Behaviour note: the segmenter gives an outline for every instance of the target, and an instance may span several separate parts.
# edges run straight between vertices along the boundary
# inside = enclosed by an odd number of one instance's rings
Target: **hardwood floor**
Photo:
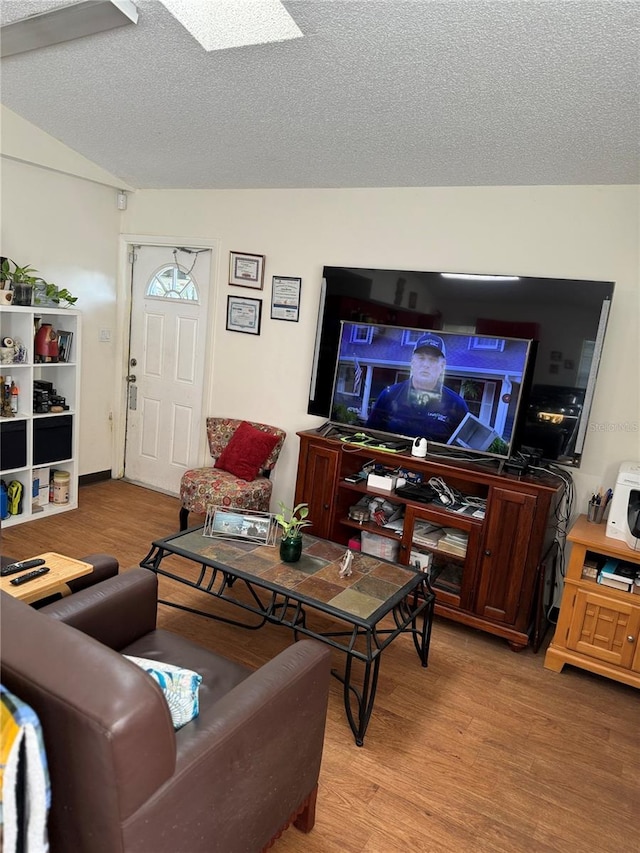
[[[529,650],[515,655],[504,641],[438,618],[434,625],[428,670],[421,669],[411,639],[401,637],[384,652],[375,708],[363,748],[356,748],[345,718],[340,683],[332,682],[315,830],[306,836],[291,827],[274,846],[274,853],[490,853],[611,851],[632,850],[640,836],[640,722],[638,694],[633,688],[567,666],[560,675],[543,669],[544,648],[536,655]],[[122,482],[108,481],[81,487],[79,510],[1,530],[2,553],[19,559],[52,549],[75,557],[105,551],[119,558],[122,570],[135,565],[146,555],[152,540],[178,530],[178,500]],[[289,632],[271,625],[254,633],[162,607],[160,617],[161,626],[184,633],[250,667],[260,666],[292,641]]]

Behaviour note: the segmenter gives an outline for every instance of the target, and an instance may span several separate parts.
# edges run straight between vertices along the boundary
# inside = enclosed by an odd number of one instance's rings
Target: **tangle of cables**
[[[190,275],[194,268],[198,258],[199,254],[210,251],[210,249],[193,249],[182,247],[176,247],[172,250],[175,266],[180,269],[183,269],[186,274]],[[180,265],[177,258],[178,252],[181,252],[195,256],[190,268],[188,270]]]
[[[478,497],[465,495],[449,485],[441,477],[431,477],[428,482],[429,486],[435,491],[439,499],[445,506],[450,507],[457,505],[474,507],[485,510],[486,505],[486,500]]]
[[[566,562],[565,551],[567,530],[572,516],[575,497],[574,483],[570,473],[552,463],[548,463],[546,468],[534,469],[544,471],[552,474],[563,482],[564,488],[562,496],[555,509],[554,515],[555,521],[555,541],[558,547],[558,565],[560,574],[564,579]]]

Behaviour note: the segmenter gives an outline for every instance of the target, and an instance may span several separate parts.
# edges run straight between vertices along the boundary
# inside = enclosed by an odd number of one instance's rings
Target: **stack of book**
[[[628,592],[632,592],[634,583],[638,577],[640,570],[639,566],[619,560],[615,558],[608,558],[602,567],[598,575],[598,583],[602,585]]]
[[[439,541],[437,546],[439,550],[455,555],[464,557],[466,553],[468,541],[468,533],[456,528],[443,528],[444,535]]]
[[[431,548],[437,548],[440,540],[444,537],[445,533],[442,527],[428,522],[417,522],[414,526],[413,534],[412,538],[415,543],[424,547]]]

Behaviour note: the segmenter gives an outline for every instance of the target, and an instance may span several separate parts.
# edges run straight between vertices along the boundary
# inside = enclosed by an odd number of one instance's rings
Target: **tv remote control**
[[[0,569],[0,576],[2,577],[17,573],[27,569],[29,569],[44,565],[45,560],[41,558],[36,558],[17,562],[8,565]]]
[[[50,567],[43,566],[25,574],[15,578],[11,579],[10,583],[15,586],[17,586],[27,582],[43,575],[50,571]]]

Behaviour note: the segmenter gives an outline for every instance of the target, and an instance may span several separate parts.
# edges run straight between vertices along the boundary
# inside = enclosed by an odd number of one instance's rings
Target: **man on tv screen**
[[[469,410],[462,397],[443,384],[446,361],[446,351],[444,342],[441,337],[432,333],[426,333],[416,341],[410,365],[411,373],[409,379],[385,388],[379,396],[369,416],[366,426],[373,429],[410,436],[423,436],[432,441],[446,443]]]

